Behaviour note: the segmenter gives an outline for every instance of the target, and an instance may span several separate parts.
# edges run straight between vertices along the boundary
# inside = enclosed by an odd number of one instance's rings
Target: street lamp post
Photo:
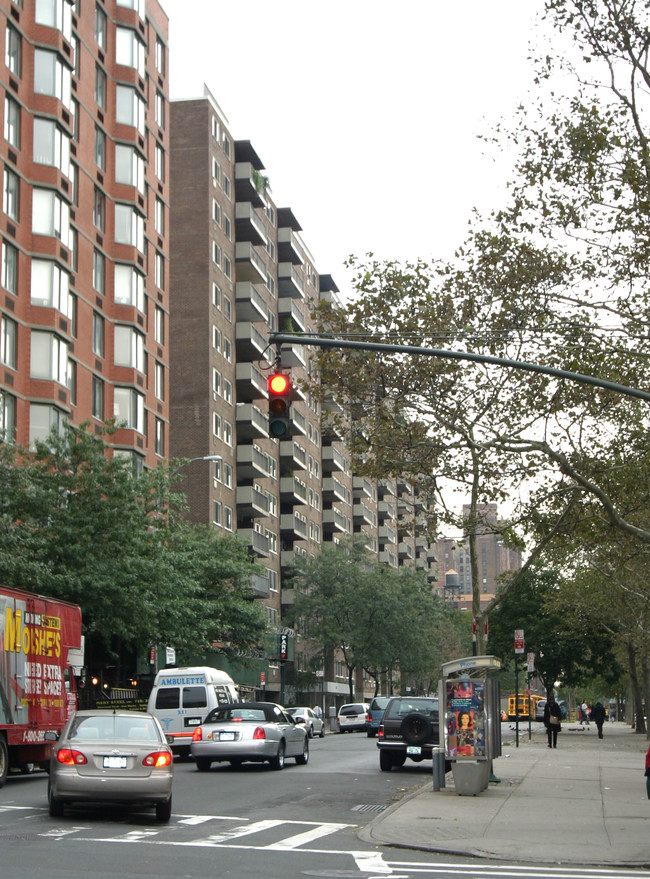
[[[221,461],[223,456],[215,454],[210,455],[195,457],[182,461],[170,474],[170,479],[172,478],[181,470],[186,466],[196,461]]]

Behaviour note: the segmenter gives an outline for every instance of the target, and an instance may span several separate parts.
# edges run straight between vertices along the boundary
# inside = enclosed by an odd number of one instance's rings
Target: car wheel
[[[52,791],[51,784],[48,787],[48,803],[49,815],[52,817],[60,818],[64,816],[64,805],[63,801],[55,796]]]
[[[392,756],[390,752],[384,750],[380,750],[379,756],[380,760],[380,769],[383,771],[391,771],[393,767],[393,761]]]
[[[324,738],[325,734],[325,730],[324,725],[323,723],[319,736],[320,738]]]
[[[172,810],[172,799],[170,795],[169,801],[156,804],[156,819],[158,822],[165,823],[169,822]]]
[[[403,720],[400,727],[400,734],[406,743],[410,745],[420,745],[431,741],[432,732],[432,728],[428,719],[422,715],[414,712],[406,716]]]
[[[280,742],[276,755],[269,761],[270,765],[273,770],[282,770],[284,766],[285,756],[285,746],[284,742]]]
[[[198,757],[195,759],[197,770],[201,772],[206,772],[210,770],[212,764],[210,759]]]
[[[295,757],[296,764],[302,765],[306,765],[309,759],[309,742],[307,737],[305,737],[304,745],[302,754]]]
[[[307,731],[308,738],[312,738],[314,734],[313,727],[313,726],[311,723]]]

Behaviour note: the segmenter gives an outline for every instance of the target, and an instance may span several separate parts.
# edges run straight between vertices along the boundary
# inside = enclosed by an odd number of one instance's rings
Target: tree
[[[245,645],[259,642],[266,628],[262,611],[250,598],[251,563],[244,544],[219,538],[205,529],[192,528],[181,516],[182,497],[172,492],[169,471],[163,468],[134,477],[130,464],[122,458],[108,455],[103,437],[91,434],[85,427],[66,425],[60,435],[52,434],[46,443],[38,443],[34,454],[7,444],[0,445],[0,582],[80,604],[89,659],[107,656],[130,660],[153,644],[174,644],[182,652],[220,640],[230,640]]]

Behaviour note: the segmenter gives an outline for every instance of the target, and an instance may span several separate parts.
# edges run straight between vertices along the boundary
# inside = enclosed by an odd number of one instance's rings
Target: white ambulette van
[[[235,683],[226,672],[211,667],[178,667],[161,670],[157,673],[151,693],[149,697],[147,711],[157,718],[166,734],[173,737],[172,752],[181,755],[189,755],[193,731],[214,707],[238,701],[239,696]]]

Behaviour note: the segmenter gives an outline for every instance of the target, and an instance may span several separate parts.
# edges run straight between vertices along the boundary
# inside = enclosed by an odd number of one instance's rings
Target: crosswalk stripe
[[[276,843],[263,847],[267,849],[282,850],[290,850],[336,832],[349,826],[345,824],[321,824],[313,827],[309,830],[293,836],[285,838]]]
[[[259,821],[252,824],[242,825],[223,832],[223,833],[209,836],[206,841],[208,844],[213,843],[219,843],[260,832],[287,823],[286,821],[275,819],[268,819],[270,820]]]

